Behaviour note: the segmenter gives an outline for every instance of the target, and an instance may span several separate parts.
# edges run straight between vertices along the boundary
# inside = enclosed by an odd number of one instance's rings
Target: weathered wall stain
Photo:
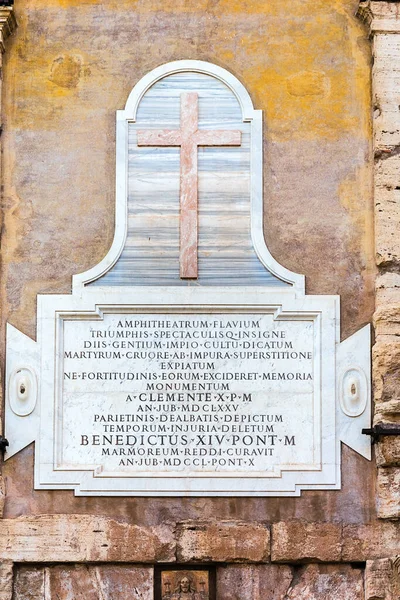
[[[294,96],[308,96],[329,94],[330,88],[330,81],[323,72],[313,71],[301,71],[294,74],[287,78],[287,87],[290,94]]]
[[[61,87],[68,88],[75,88],[78,84],[80,80],[82,67],[82,62],[80,56],[67,55],[63,55],[58,57],[53,61],[49,78],[50,81]]]

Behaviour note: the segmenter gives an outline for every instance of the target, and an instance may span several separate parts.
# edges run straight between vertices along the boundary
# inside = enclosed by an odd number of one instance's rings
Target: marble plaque
[[[133,471],[151,476],[168,472],[178,474],[218,474],[221,470],[247,477],[275,475],[282,469],[318,469],[320,465],[320,429],[315,417],[319,409],[319,373],[314,370],[315,336],[313,319],[289,323],[275,320],[272,314],[199,314],[182,315],[166,314],[105,314],[101,322],[74,320],[64,320],[59,354],[63,378],[59,414],[61,443],[59,465],[82,468],[89,464],[102,466],[103,471]]]
[[[208,495],[212,496],[299,495],[302,489],[340,489],[340,446],[343,441],[369,460],[371,442],[360,431],[370,423],[370,336],[368,326],[340,343],[339,296],[306,296],[303,276],[288,271],[271,257],[263,238],[262,157],[262,112],[255,110],[243,85],[222,68],[196,61],[181,61],[156,68],[135,86],[124,110],[117,113],[116,232],[110,252],[96,267],[74,277],[72,295],[38,295],[38,328],[36,342],[8,325],[6,431],[10,444],[6,459],[35,440],[35,489],[73,489],[77,495]]]

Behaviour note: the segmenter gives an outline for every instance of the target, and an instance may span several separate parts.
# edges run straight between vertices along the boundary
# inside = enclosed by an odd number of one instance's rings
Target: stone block
[[[45,570],[43,567],[19,566],[16,569],[14,585],[14,592],[12,598],[14,600],[43,600],[45,591]]]
[[[304,523],[299,521],[283,522],[272,525],[271,538],[271,562],[283,562],[295,564],[302,562],[337,562],[352,563],[381,558],[398,554],[400,549],[400,539],[398,522],[376,520],[370,523],[346,525],[337,523]],[[385,471],[390,469],[379,469]]]
[[[0,476],[0,519],[3,515],[5,502],[6,493],[4,477]]]
[[[385,303],[377,305],[377,308],[374,315],[374,320],[375,332],[377,336],[384,335],[393,335],[400,336],[400,301],[396,303]]]
[[[103,600],[153,600],[153,567],[118,565],[103,565],[94,568],[97,581],[102,595],[98,596]]]
[[[396,210],[396,201],[398,197],[398,193],[399,178],[400,156],[397,147],[387,146],[383,146],[382,148],[376,147],[375,152],[375,169],[374,178],[376,190],[375,199],[379,218],[379,211],[384,204],[395,204],[391,208]],[[385,194],[385,192],[394,192],[391,194]]]
[[[383,558],[392,555],[396,555],[399,551],[399,528],[398,523],[387,521],[382,521],[376,520],[368,524],[352,525],[343,525],[343,537],[342,558],[343,562],[357,562]]]
[[[110,565],[98,567],[79,565],[68,566],[61,565],[47,568],[50,594],[49,600],[100,600],[116,600],[153,600],[153,581],[152,568]]]
[[[400,554],[392,558],[392,588],[393,600],[398,600],[400,597]]]
[[[175,547],[172,532],[166,527],[145,528],[108,518],[83,515],[47,515],[43,516],[0,520],[0,559],[12,560],[16,562],[138,562],[143,563],[175,561]]]
[[[267,564],[269,565],[232,565],[217,568],[217,580],[218,600],[263,600],[267,598],[270,600],[282,600],[287,592],[292,581],[293,575],[292,570],[289,566]]]
[[[371,561],[367,561],[365,575],[365,600],[398,600],[400,597],[400,556],[389,558]]]
[[[400,189],[386,189],[376,189],[375,196],[375,216],[376,260],[378,266],[398,266],[400,263],[400,241],[398,233],[398,226],[400,218]],[[399,185],[399,178],[398,173],[387,178],[387,186],[392,186]]]
[[[375,407],[374,424],[383,423],[400,423],[400,398],[391,401],[379,402],[381,403],[376,402]]]
[[[398,19],[398,13],[395,6],[391,0],[385,0],[387,1],[379,0],[371,0],[370,5],[370,9],[374,17],[375,18],[380,19],[385,18],[390,20],[397,21]]]
[[[386,148],[395,147],[400,144],[400,123],[398,115],[398,110],[395,104],[393,106],[387,102],[386,102],[384,106],[380,106],[377,116],[375,113],[374,124],[374,130],[375,148]]]
[[[364,573],[362,568],[353,568],[348,565],[310,565],[300,569],[296,575],[284,600],[319,600],[331,598],[343,600],[364,600]]]
[[[374,62],[374,72],[381,71],[394,72],[400,70],[399,63],[392,59],[400,58],[400,41],[396,35],[389,34],[376,35],[374,38],[373,50]],[[390,80],[386,86],[379,86],[379,89],[383,95],[387,89],[393,89],[394,87]],[[398,19],[392,15],[392,21],[399,30],[400,27]],[[375,2],[372,4],[384,6],[391,3]],[[383,15],[379,18],[385,19],[388,17]]]
[[[217,523],[189,522],[179,523],[177,530],[177,560],[182,562],[197,561],[236,562],[265,562],[269,560],[270,554],[270,533],[268,528],[262,524],[233,521],[221,521]]]
[[[367,561],[365,575],[365,600],[393,600],[392,589],[392,572],[393,572],[391,559],[386,559],[380,559],[372,561]]]
[[[0,563],[0,600],[11,600],[12,596],[13,578],[13,563],[8,561]]]
[[[271,560],[274,562],[285,562],[294,563],[302,561],[315,562],[337,562],[341,560],[342,529],[340,524],[330,523],[306,523],[298,521],[292,521],[290,522],[280,522],[273,525],[271,535],[272,539],[271,550]]]
[[[50,600],[99,600],[98,585],[94,571],[85,565],[79,565],[69,566],[61,565],[52,567],[47,570],[48,575],[46,589],[47,595],[50,596]]]
[[[396,467],[378,468],[377,487],[377,509],[378,517],[389,519],[400,519],[400,468]],[[399,546],[398,550],[400,551],[400,533],[399,536]]]
[[[390,68],[390,57],[379,56],[381,60],[376,63],[373,68],[373,98],[375,110],[381,111],[384,114],[395,110],[396,104],[396,86],[398,85],[399,77],[399,71],[394,69],[394,65],[392,60],[392,68]],[[397,49],[393,48],[390,48],[394,56],[394,61],[398,60]],[[374,39],[375,47],[378,40]]]
[[[380,467],[400,466],[400,435],[398,436],[387,436],[381,437],[379,441],[375,446],[375,453],[377,466]]]
[[[16,571],[13,600],[116,600],[153,600],[153,568],[149,567],[111,564],[98,566],[88,565],[68,565],[64,564],[42,568],[27,566],[19,566]]]
[[[400,273],[388,272],[377,275],[375,286],[376,292],[376,305],[378,309],[385,304],[400,304]]]
[[[373,348],[372,354],[373,362],[373,373],[374,397],[377,411],[381,410],[380,403],[393,402],[400,400],[400,340],[395,337],[382,341],[380,337]],[[375,422],[379,422],[376,414],[375,416]],[[384,407],[381,408],[384,412]]]

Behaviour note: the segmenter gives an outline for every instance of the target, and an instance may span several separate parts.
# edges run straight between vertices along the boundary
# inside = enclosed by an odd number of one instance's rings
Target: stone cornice
[[[371,35],[382,33],[400,33],[400,0],[361,0],[357,12],[357,17],[369,27]]]
[[[373,18],[373,15],[370,4],[370,0],[362,0],[359,5],[356,15],[358,18],[368,26],[370,26],[372,22]]]
[[[17,24],[15,17],[14,11],[12,7],[0,6],[0,49],[3,54],[5,51],[5,42],[7,38],[11,35],[16,28]]]

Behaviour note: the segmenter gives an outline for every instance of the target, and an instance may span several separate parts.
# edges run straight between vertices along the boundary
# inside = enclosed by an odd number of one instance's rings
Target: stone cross
[[[198,254],[197,250],[198,242],[198,163],[197,150],[198,146],[237,146],[241,144],[241,130],[198,130],[198,94],[194,92],[182,92],[181,97],[180,120],[180,129],[170,130],[150,130],[138,131],[137,138],[137,146],[181,146],[180,163],[180,279],[196,279],[198,275]]]

